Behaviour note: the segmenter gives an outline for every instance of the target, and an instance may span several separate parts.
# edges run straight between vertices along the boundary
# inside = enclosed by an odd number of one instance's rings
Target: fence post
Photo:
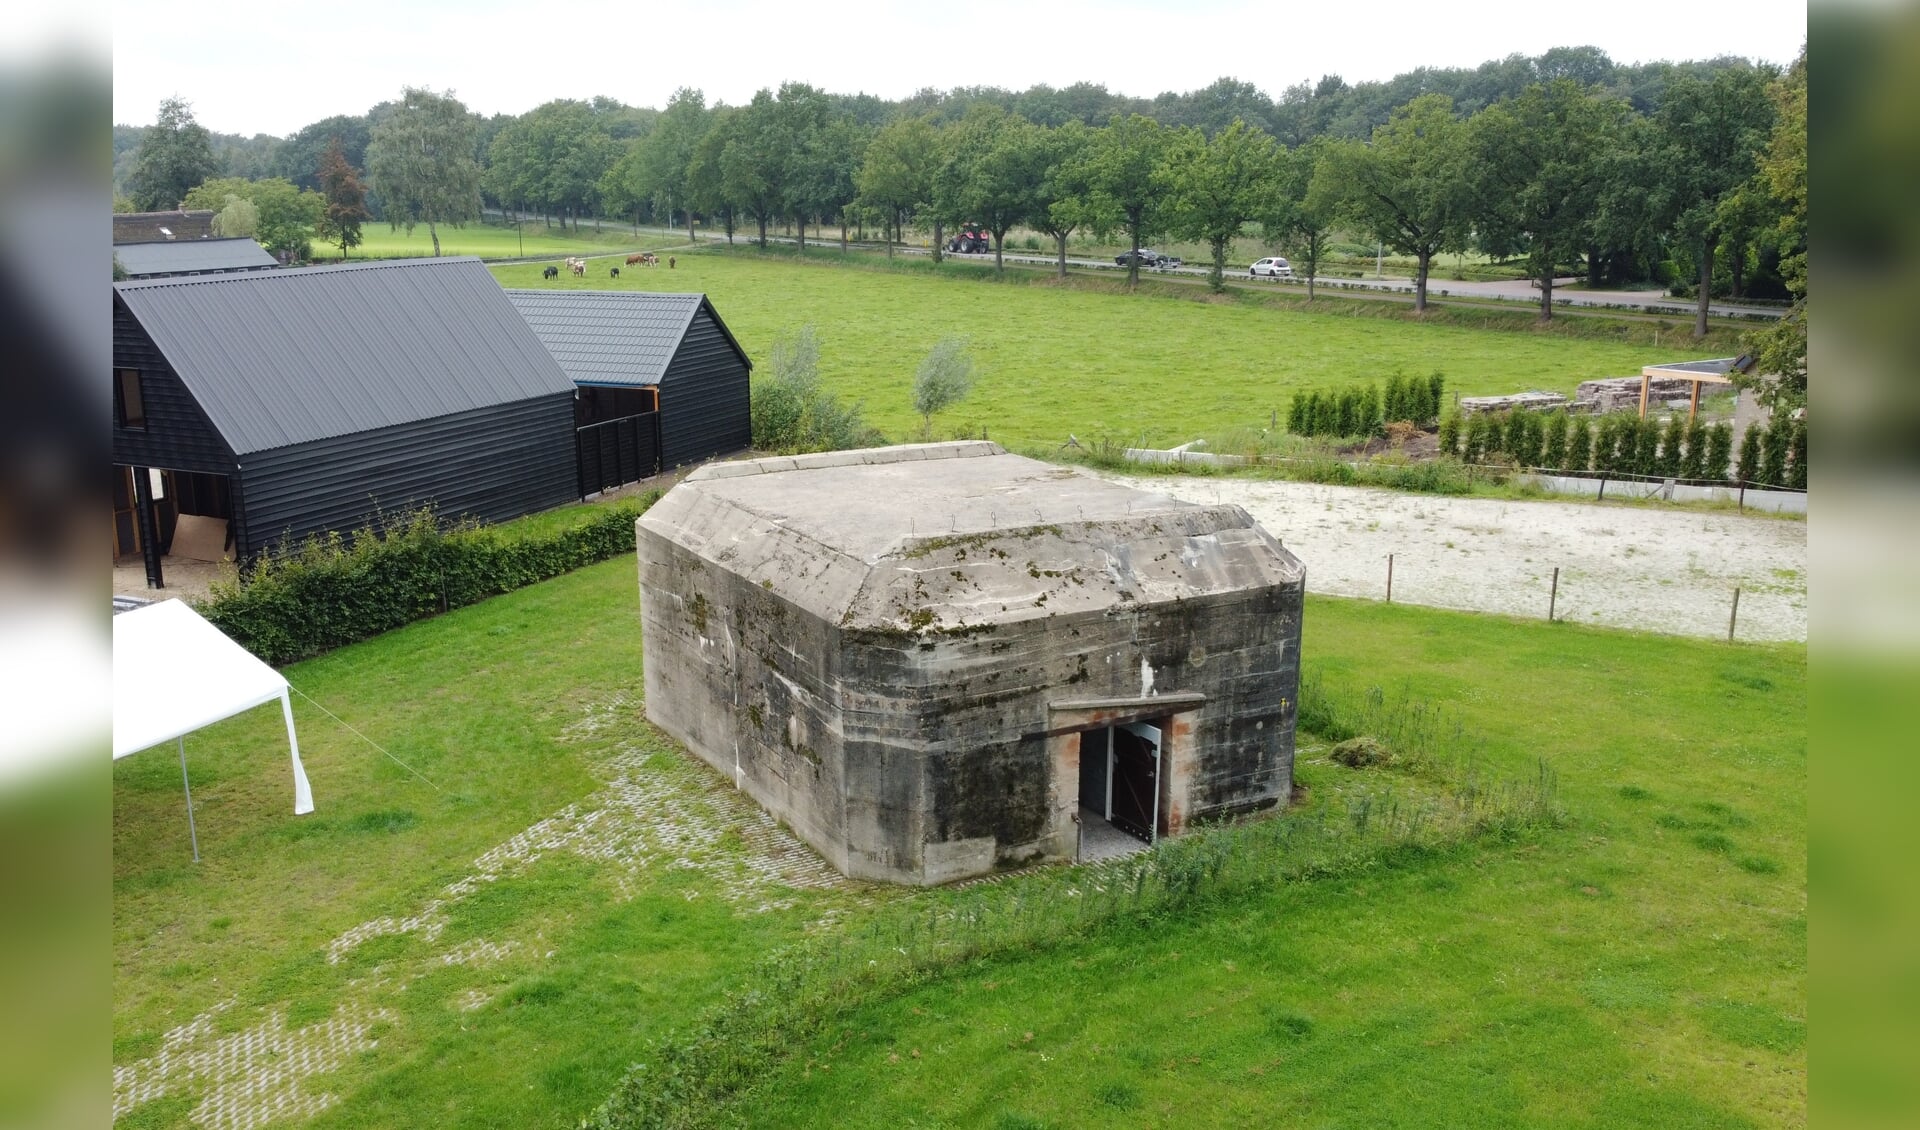
[[[1727,636],[1729,643],[1734,641],[1740,593],[1740,589],[1737,585],[1734,589]]]
[[[1747,481],[1743,477],[1740,481],[1738,500],[1738,507],[1740,511],[1744,512],[1744,496],[1746,492]]]
[[[1604,500],[1605,487],[1607,482],[1607,474],[1601,473],[1600,478],[1596,501]]]
[[[1548,622],[1554,622],[1557,602],[1557,587],[1560,568],[1554,567],[1550,592],[1550,600]]]
[[[1393,564],[1394,555],[1390,553],[1387,558],[1386,602],[1391,604],[1392,600]]]

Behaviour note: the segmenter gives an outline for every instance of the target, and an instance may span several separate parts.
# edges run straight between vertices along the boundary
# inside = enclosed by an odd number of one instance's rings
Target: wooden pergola
[[[1643,366],[1639,414],[1644,419],[1647,413],[1652,379],[1678,379],[1690,382],[1689,423],[1697,414],[1703,384],[1732,384],[1732,372],[1748,369],[1752,363],[1748,356],[1739,357]]]

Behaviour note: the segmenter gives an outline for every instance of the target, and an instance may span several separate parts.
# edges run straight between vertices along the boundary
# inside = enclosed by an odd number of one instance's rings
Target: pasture
[[[920,421],[910,408],[911,375],[928,350],[944,336],[966,336],[980,364],[980,379],[968,399],[935,420],[935,437],[982,433],[1015,448],[1057,448],[1069,436],[1165,446],[1237,428],[1265,426],[1297,390],[1443,371],[1450,391],[1470,395],[1537,389],[1570,393],[1580,380],[1637,373],[1650,361],[1726,355],[1653,344],[1654,323],[1621,323],[1603,331],[1587,325],[1545,331],[1529,328],[1524,313],[1488,317],[1494,328],[1385,314],[1377,303],[1322,298],[1310,309],[1295,296],[1240,289],[1215,298],[1197,286],[1151,281],[1129,296],[1114,278],[1055,279],[1040,273],[1012,272],[1003,283],[977,263],[881,267],[868,257],[765,255],[737,247],[676,253],[676,268],[626,268],[613,280],[606,259],[591,262],[585,277],[543,281],[539,264],[495,266],[503,286],[706,292],[757,365],[765,365],[777,337],[810,322],[820,333],[822,382],[829,389],[863,405],[868,419],[894,442],[919,438]]]
[[[1177,918],[1108,924],[1054,951],[1005,953],[863,1003],[735,1104],[749,1124],[1166,1125],[1282,1117],[1335,1124],[1551,1123],[1793,1126],[1805,1122],[1805,649],[1739,646],[1311,597],[1304,648],[1310,673],[1356,692],[1374,684],[1439,706],[1477,738],[1485,778],[1521,774],[1541,756],[1557,769],[1564,827],[1381,859],[1369,868],[1239,895]],[[771,947],[847,929],[894,905],[941,906],[967,892],[893,892],[842,881],[718,778],[644,725],[633,558],[626,556],[290,667],[289,679],[413,769],[403,769],[296,695],[295,708],[318,811],[292,818],[278,714],[264,709],[189,737],[203,863],[189,862],[176,761],[162,749],[114,765],[114,1079],[117,1125],[569,1126],[606,1096],[652,1038],[688,1028]],[[1332,764],[1308,734],[1299,763],[1310,796],[1334,797],[1360,772]],[[1003,879],[1009,897],[1043,876]]]
[[[442,255],[470,255],[488,258],[519,257],[523,255],[570,255],[593,254],[639,246],[629,226],[609,221],[597,233],[589,223],[577,231],[551,228],[538,221],[528,221],[518,233],[512,225],[497,223],[471,223],[458,228],[442,225],[439,230]],[[418,224],[411,233],[375,220],[362,226],[363,243],[352,251],[351,260],[430,257],[434,250],[427,226]],[[338,248],[316,243],[313,250],[315,263],[338,262]]]

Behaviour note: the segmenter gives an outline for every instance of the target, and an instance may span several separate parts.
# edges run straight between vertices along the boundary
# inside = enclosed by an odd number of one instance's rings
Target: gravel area
[[[1385,597],[1389,554],[1393,555],[1393,601],[1447,608],[1546,617],[1554,567],[1560,568],[1556,619],[1703,637],[1725,637],[1735,586],[1740,589],[1736,636],[1743,640],[1807,640],[1807,523],[1716,511],[1567,502],[1462,498],[1293,482],[1194,477],[1104,475],[1132,487],[1199,503],[1237,502],[1306,563],[1310,592],[1379,599]]]

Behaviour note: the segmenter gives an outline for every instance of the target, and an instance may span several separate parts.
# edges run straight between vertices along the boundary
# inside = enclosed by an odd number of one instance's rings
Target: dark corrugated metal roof
[[[700,308],[704,306],[750,369],[751,362],[702,294],[677,294],[509,289],[507,295],[568,375],[582,385],[639,386],[658,385]]]
[[[128,274],[136,277],[144,276],[278,267],[277,260],[252,238],[230,238],[160,242],[143,242],[114,245],[114,256]]]
[[[478,258],[460,257],[173,278],[115,284],[115,292],[159,348],[237,455],[260,451],[573,390],[571,383]]]

